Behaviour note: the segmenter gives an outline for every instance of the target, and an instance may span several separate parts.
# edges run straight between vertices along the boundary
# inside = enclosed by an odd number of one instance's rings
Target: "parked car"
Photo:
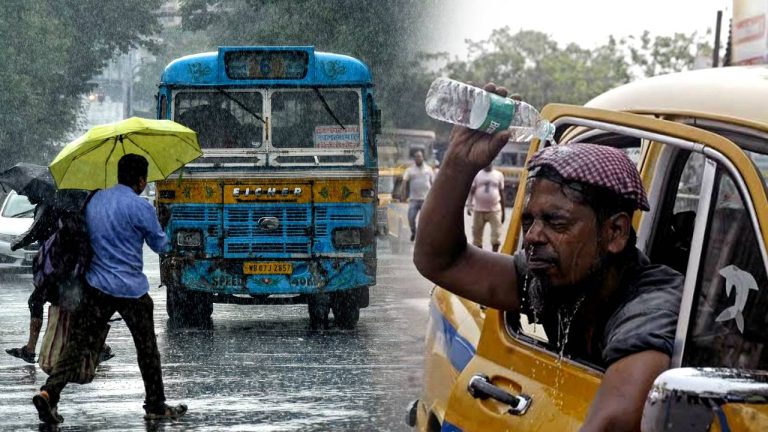
[[[686,277],[670,369],[657,378],[647,399],[642,430],[713,430],[748,431],[768,430],[768,276],[768,200],[765,181],[768,169],[768,66],[711,69],[667,75],[627,84],[597,97],[583,107],[550,103],[541,114],[556,125],[558,143],[590,142],[622,148],[635,161],[648,193],[651,211],[636,215],[633,223],[638,235],[637,245],[652,261],[674,267]],[[580,428],[605,371],[576,358],[558,357],[540,326],[528,326],[524,314],[514,315],[468,302],[438,287],[432,293],[427,339],[423,393],[408,411],[407,422],[422,431],[537,430],[570,431]],[[521,247],[521,216],[526,173],[524,169],[502,252],[509,255]],[[528,157],[547,143],[533,141]]]
[[[15,271],[24,272],[31,271],[31,263],[37,249],[36,243],[15,251],[10,251],[10,244],[15,237],[27,231],[33,222],[34,206],[23,196],[12,191],[7,194],[0,209],[0,272],[11,272]]]

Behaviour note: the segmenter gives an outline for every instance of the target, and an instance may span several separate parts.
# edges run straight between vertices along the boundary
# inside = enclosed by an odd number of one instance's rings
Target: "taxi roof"
[[[759,66],[729,67],[706,69],[663,75],[637,81],[621,86],[600,95],[588,102],[587,107],[635,112],[699,114],[703,117],[732,117],[754,122],[768,124],[768,110],[765,105],[768,98],[768,65]]]

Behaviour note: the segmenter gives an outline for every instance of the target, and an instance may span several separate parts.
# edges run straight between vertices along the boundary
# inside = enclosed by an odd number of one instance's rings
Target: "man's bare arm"
[[[657,351],[649,350],[627,356],[611,365],[606,371],[599,389],[592,403],[584,424],[581,429],[582,432],[603,431],[619,432],[626,431],[639,431],[645,400],[655,378],[669,367],[670,359],[668,355]]]
[[[441,174],[437,178],[421,211],[414,251],[414,262],[420,273],[433,282],[450,291],[465,298],[490,307],[507,310],[518,309],[517,277],[512,258],[508,256],[484,251],[468,244],[464,230],[463,208],[473,179],[479,171],[490,163],[509,139],[509,132],[505,131],[492,135],[463,128],[455,127],[441,167]],[[489,84],[484,89],[504,95],[506,91]]]

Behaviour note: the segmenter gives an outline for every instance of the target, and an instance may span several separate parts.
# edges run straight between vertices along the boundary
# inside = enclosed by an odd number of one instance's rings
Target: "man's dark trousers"
[[[144,383],[146,396],[145,403],[147,408],[161,406],[165,401],[164,390],[161,371],[160,356],[157,346],[153,317],[153,302],[148,293],[136,299],[111,296],[95,288],[86,285],[83,291],[83,302],[73,317],[70,339],[42,389],[48,392],[51,406],[57,406],[61,392],[66,385],[69,377],[76,376],[86,354],[101,347],[95,348],[97,335],[101,335],[111,317],[117,310],[131,332],[137,352],[138,363]]]

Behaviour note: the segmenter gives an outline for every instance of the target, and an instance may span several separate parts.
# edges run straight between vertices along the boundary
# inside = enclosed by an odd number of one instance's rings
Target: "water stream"
[[[571,324],[587,293],[583,293],[573,305],[572,309],[568,310],[564,310],[568,305],[561,305],[558,309],[557,316],[558,314],[558,362],[562,360],[565,347],[567,343]]]

